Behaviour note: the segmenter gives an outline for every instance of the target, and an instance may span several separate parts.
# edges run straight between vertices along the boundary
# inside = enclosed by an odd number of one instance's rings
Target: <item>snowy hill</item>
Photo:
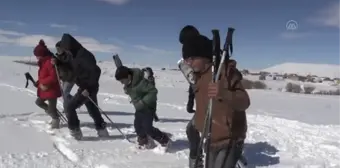
[[[35,105],[36,89],[31,85],[25,90],[24,73],[28,71],[36,77],[37,67],[12,62],[21,58],[15,57],[0,57],[0,95],[2,100],[0,112],[0,168],[73,168],[77,167],[86,168],[187,168],[188,159],[188,142],[186,138],[185,127],[192,115],[185,111],[186,107],[188,85],[180,72],[155,70],[156,82],[159,91],[158,100],[158,114],[161,121],[154,124],[161,129],[170,134],[173,142],[168,153],[161,153],[157,150],[149,150],[141,151],[134,148],[132,144],[125,142],[115,127],[109,128],[110,138],[104,140],[98,139],[91,119],[83,106],[78,112],[84,137],[83,141],[76,141],[70,138],[66,125],[52,135],[48,132],[46,123],[49,119],[42,110]],[[326,96],[306,95],[260,90],[249,90],[252,106],[247,110],[248,130],[244,153],[249,163],[249,168],[260,167],[290,168],[297,167],[322,167],[333,168],[340,167],[339,155],[340,151],[339,99],[335,96]],[[113,78],[115,70],[112,62],[100,62],[102,70],[100,89],[98,97],[99,105],[123,132],[135,142],[135,135],[133,127],[134,113],[133,107],[129,102],[129,98],[123,93],[122,85]],[[58,103],[58,108],[62,111],[61,98]]]
[[[284,63],[282,64],[277,65],[261,70],[267,72],[284,74],[285,73],[302,75],[306,76],[307,75],[315,75],[319,77],[323,77],[338,78],[340,77],[340,65],[317,64],[297,63]]]

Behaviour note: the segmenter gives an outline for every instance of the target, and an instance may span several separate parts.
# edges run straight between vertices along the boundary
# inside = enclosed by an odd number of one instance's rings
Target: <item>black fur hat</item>
[[[187,39],[183,42],[182,49],[182,55],[183,59],[189,58],[192,57],[204,57],[210,59],[212,59],[213,52],[212,41],[213,40],[211,40],[205,36],[201,35],[197,36],[195,36]]]
[[[184,44],[183,43],[184,41],[194,36],[199,36],[200,34],[198,30],[194,26],[190,25],[186,25],[185,28],[184,26],[180,32],[179,39],[180,43]]]
[[[116,80],[119,80],[128,78],[129,77],[127,76],[132,74],[130,68],[129,68],[125,66],[120,66],[122,67],[118,67],[116,70],[115,75]]]

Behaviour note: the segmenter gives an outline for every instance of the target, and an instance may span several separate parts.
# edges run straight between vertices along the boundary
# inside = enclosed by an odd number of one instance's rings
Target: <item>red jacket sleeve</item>
[[[55,69],[51,63],[49,61],[46,65],[45,71],[48,71],[48,75],[49,74],[46,78],[40,79],[39,80],[39,84],[46,85],[51,85],[57,82],[58,82],[58,81]]]

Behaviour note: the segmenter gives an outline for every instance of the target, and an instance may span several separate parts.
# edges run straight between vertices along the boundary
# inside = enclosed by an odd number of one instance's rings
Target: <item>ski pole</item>
[[[228,28],[228,31],[223,51],[222,58],[218,58],[219,62],[219,67],[216,62],[216,57],[221,55],[220,54],[220,49],[218,48],[220,43],[219,42],[220,38],[218,30],[212,30],[213,36],[213,49],[214,53],[213,55],[212,78],[212,82],[214,82],[218,81],[218,77],[220,76],[222,65],[224,64],[226,55],[229,59],[229,47],[231,47],[230,50],[232,51],[231,41],[232,39],[232,35],[235,29],[233,28]],[[199,148],[200,150],[203,146],[204,137],[206,140],[206,150],[205,167],[208,168],[209,159],[211,134],[212,122],[212,105],[213,101],[211,98],[209,101],[206,117],[205,115],[205,121],[204,125],[201,140],[200,138]],[[195,161],[195,168],[197,168],[198,163],[198,159],[201,155],[199,152]],[[217,71],[216,73],[216,66],[218,66]]]
[[[115,126],[115,127],[127,141],[131,143],[131,141],[129,139],[121,130],[108,116],[97,104],[98,103],[94,102],[92,98],[88,96],[87,97],[91,102],[92,103],[96,106],[99,111],[106,117],[113,126]]]
[[[58,110],[57,111],[58,115],[61,117],[62,121],[66,123],[67,125],[68,122],[66,117]]]
[[[58,69],[56,65],[54,63],[54,67],[56,72],[58,83],[60,87],[60,89],[62,96],[63,98],[64,96],[64,92],[63,94],[62,86],[60,81]],[[68,121],[66,117],[58,110],[57,111],[58,115],[62,118],[62,121],[63,119],[65,123],[68,123]],[[63,101],[65,101],[64,98],[63,99]]]

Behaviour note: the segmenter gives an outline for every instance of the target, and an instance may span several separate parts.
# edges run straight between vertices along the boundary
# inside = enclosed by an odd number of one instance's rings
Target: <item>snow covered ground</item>
[[[315,88],[315,91],[334,91],[340,88],[340,85],[337,85],[333,82],[327,82],[327,81],[320,83],[305,82],[288,79],[275,80],[269,79],[267,79],[260,82],[264,82],[267,86],[267,89],[278,91],[280,91],[285,88],[288,83],[291,83],[301,85],[299,86],[304,85],[305,87],[310,86],[311,86]],[[243,78],[253,81],[259,81],[259,75],[247,75]]]
[[[320,77],[340,78],[340,66],[338,65],[322,64],[302,63],[284,63],[282,64],[277,65],[261,70],[267,72],[284,74],[285,73],[292,74],[296,74],[305,76],[310,75],[316,75]]]
[[[184,110],[187,99],[187,84],[179,72],[173,71],[155,71],[157,78],[156,82],[159,90],[158,114],[162,121],[155,123],[160,129],[170,134],[173,142],[168,154],[150,150],[138,151],[129,143],[124,140],[115,128],[110,128],[110,138],[103,140],[98,139],[92,121],[82,106],[79,113],[82,129],[84,133],[84,140],[78,142],[70,138],[66,127],[54,132],[47,132],[46,123],[49,118],[34,104],[35,98],[35,89],[31,86],[25,90],[24,73],[29,70],[29,66],[11,62],[21,58],[7,57],[0,57],[0,92],[1,100],[0,119],[0,168],[72,168],[77,167],[88,168],[187,168],[188,144],[185,133],[185,127],[191,115]],[[277,167],[281,168],[310,167],[316,168],[323,167],[340,167],[339,155],[340,151],[339,96],[324,96],[283,93],[275,91],[255,90],[248,90],[253,103],[247,113],[249,131],[248,131],[244,153],[250,163],[249,167]],[[112,62],[104,62],[100,64],[102,71],[101,84],[99,98],[100,106],[124,133],[128,134],[131,139],[135,140],[133,125],[134,112],[133,107],[129,103],[128,97],[123,93],[121,85],[112,78],[115,69]],[[31,74],[36,76],[36,67],[31,66]],[[58,108],[62,109],[60,100]]]

